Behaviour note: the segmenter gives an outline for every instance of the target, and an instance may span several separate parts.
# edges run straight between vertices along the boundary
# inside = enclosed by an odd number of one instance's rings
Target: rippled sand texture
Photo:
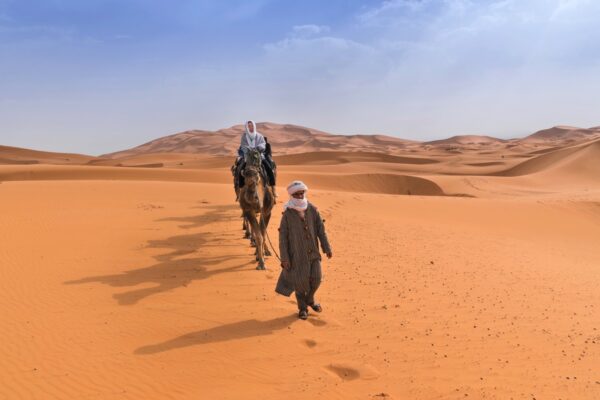
[[[311,188],[308,198],[320,208],[334,249],[334,259],[323,261],[324,282],[317,296],[325,311],[304,321],[297,320],[294,301],[273,293],[279,267],[275,256],[267,259],[267,271],[256,271],[253,250],[242,237],[240,213],[234,199],[228,167],[232,157],[207,154],[161,152],[98,158],[0,147],[0,206],[3,211],[0,221],[0,399],[326,399],[599,399],[600,387],[600,141],[587,135],[574,141],[557,136],[506,147],[506,141],[454,138],[451,143],[407,143],[405,148],[386,152],[354,148],[291,153],[278,156],[280,172],[279,200],[286,199],[284,186],[290,179],[303,179]],[[268,234],[276,246],[281,202],[277,206]]]

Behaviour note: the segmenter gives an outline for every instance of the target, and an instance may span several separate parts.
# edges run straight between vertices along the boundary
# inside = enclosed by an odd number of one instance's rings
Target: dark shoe
[[[313,304],[309,306],[316,312],[319,313],[321,313],[323,309],[322,309],[321,305],[317,303],[318,304]]]
[[[308,317],[308,312],[305,310],[300,310],[299,313],[299,318],[303,320],[306,320]]]

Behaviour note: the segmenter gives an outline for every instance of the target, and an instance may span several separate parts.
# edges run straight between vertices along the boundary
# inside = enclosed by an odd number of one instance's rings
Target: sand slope
[[[332,260],[324,262],[325,279],[319,294],[325,313],[298,322],[292,301],[273,293],[278,267],[275,258],[268,259],[266,272],[255,271],[251,249],[241,237],[239,214],[228,185],[203,183],[114,181],[31,181],[0,183],[0,206],[11,211],[0,220],[0,289],[2,356],[0,360],[0,398],[19,399],[121,398],[126,399],[240,399],[364,399],[563,398],[594,399],[600,397],[598,309],[600,211],[598,198],[573,201],[532,198],[502,200],[388,195],[326,191],[311,191],[311,198],[323,213],[335,254]],[[276,242],[279,213],[275,213],[270,233]]]
[[[600,137],[600,130],[596,127],[587,129],[567,126],[556,126],[551,128],[538,131],[521,140],[524,142],[542,142],[546,141],[557,142],[565,142],[570,143],[594,139]]]
[[[383,153],[361,152],[342,152],[320,151],[318,152],[294,154],[273,157],[279,165],[326,165],[359,162],[380,162],[384,163],[423,164],[434,164],[440,162],[433,159],[414,157],[402,157]]]
[[[567,175],[571,176],[575,179],[585,179],[598,180],[600,177],[600,139],[587,144],[558,149],[538,156],[534,158],[523,162],[501,173],[501,175],[508,176],[517,176],[543,172],[551,175],[556,178]]]
[[[0,165],[4,164],[15,165],[48,164],[83,164],[93,159],[94,157],[79,154],[61,153],[32,150],[23,148],[4,146],[0,146]]]
[[[427,145],[446,144],[469,145],[487,145],[492,144],[505,143],[506,140],[499,139],[488,136],[480,135],[461,135],[457,136],[454,136],[447,139],[437,140],[423,143]]]

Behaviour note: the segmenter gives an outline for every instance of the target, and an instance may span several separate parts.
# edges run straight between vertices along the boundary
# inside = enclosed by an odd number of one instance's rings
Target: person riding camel
[[[267,140],[256,128],[256,124],[252,120],[248,120],[245,125],[245,130],[241,137],[241,142],[238,151],[238,156],[232,171],[234,175],[234,185],[236,189],[240,188],[244,186],[244,179],[241,173],[245,166],[245,156],[250,149],[256,149],[261,153],[262,165],[267,176],[268,184],[273,187],[273,192],[275,195],[276,175],[276,165],[271,156],[271,147]]]

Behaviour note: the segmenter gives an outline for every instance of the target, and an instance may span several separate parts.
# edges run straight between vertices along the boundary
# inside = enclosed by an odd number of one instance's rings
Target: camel
[[[257,270],[265,270],[265,256],[270,256],[266,241],[266,232],[271,216],[271,212],[275,204],[275,198],[272,187],[265,183],[265,176],[261,166],[261,155],[258,150],[250,149],[247,153],[245,159],[246,164],[243,174],[245,182],[244,186],[239,189],[238,199],[244,220],[244,227],[246,231],[246,238],[250,237],[256,246],[256,261],[258,261]]]

